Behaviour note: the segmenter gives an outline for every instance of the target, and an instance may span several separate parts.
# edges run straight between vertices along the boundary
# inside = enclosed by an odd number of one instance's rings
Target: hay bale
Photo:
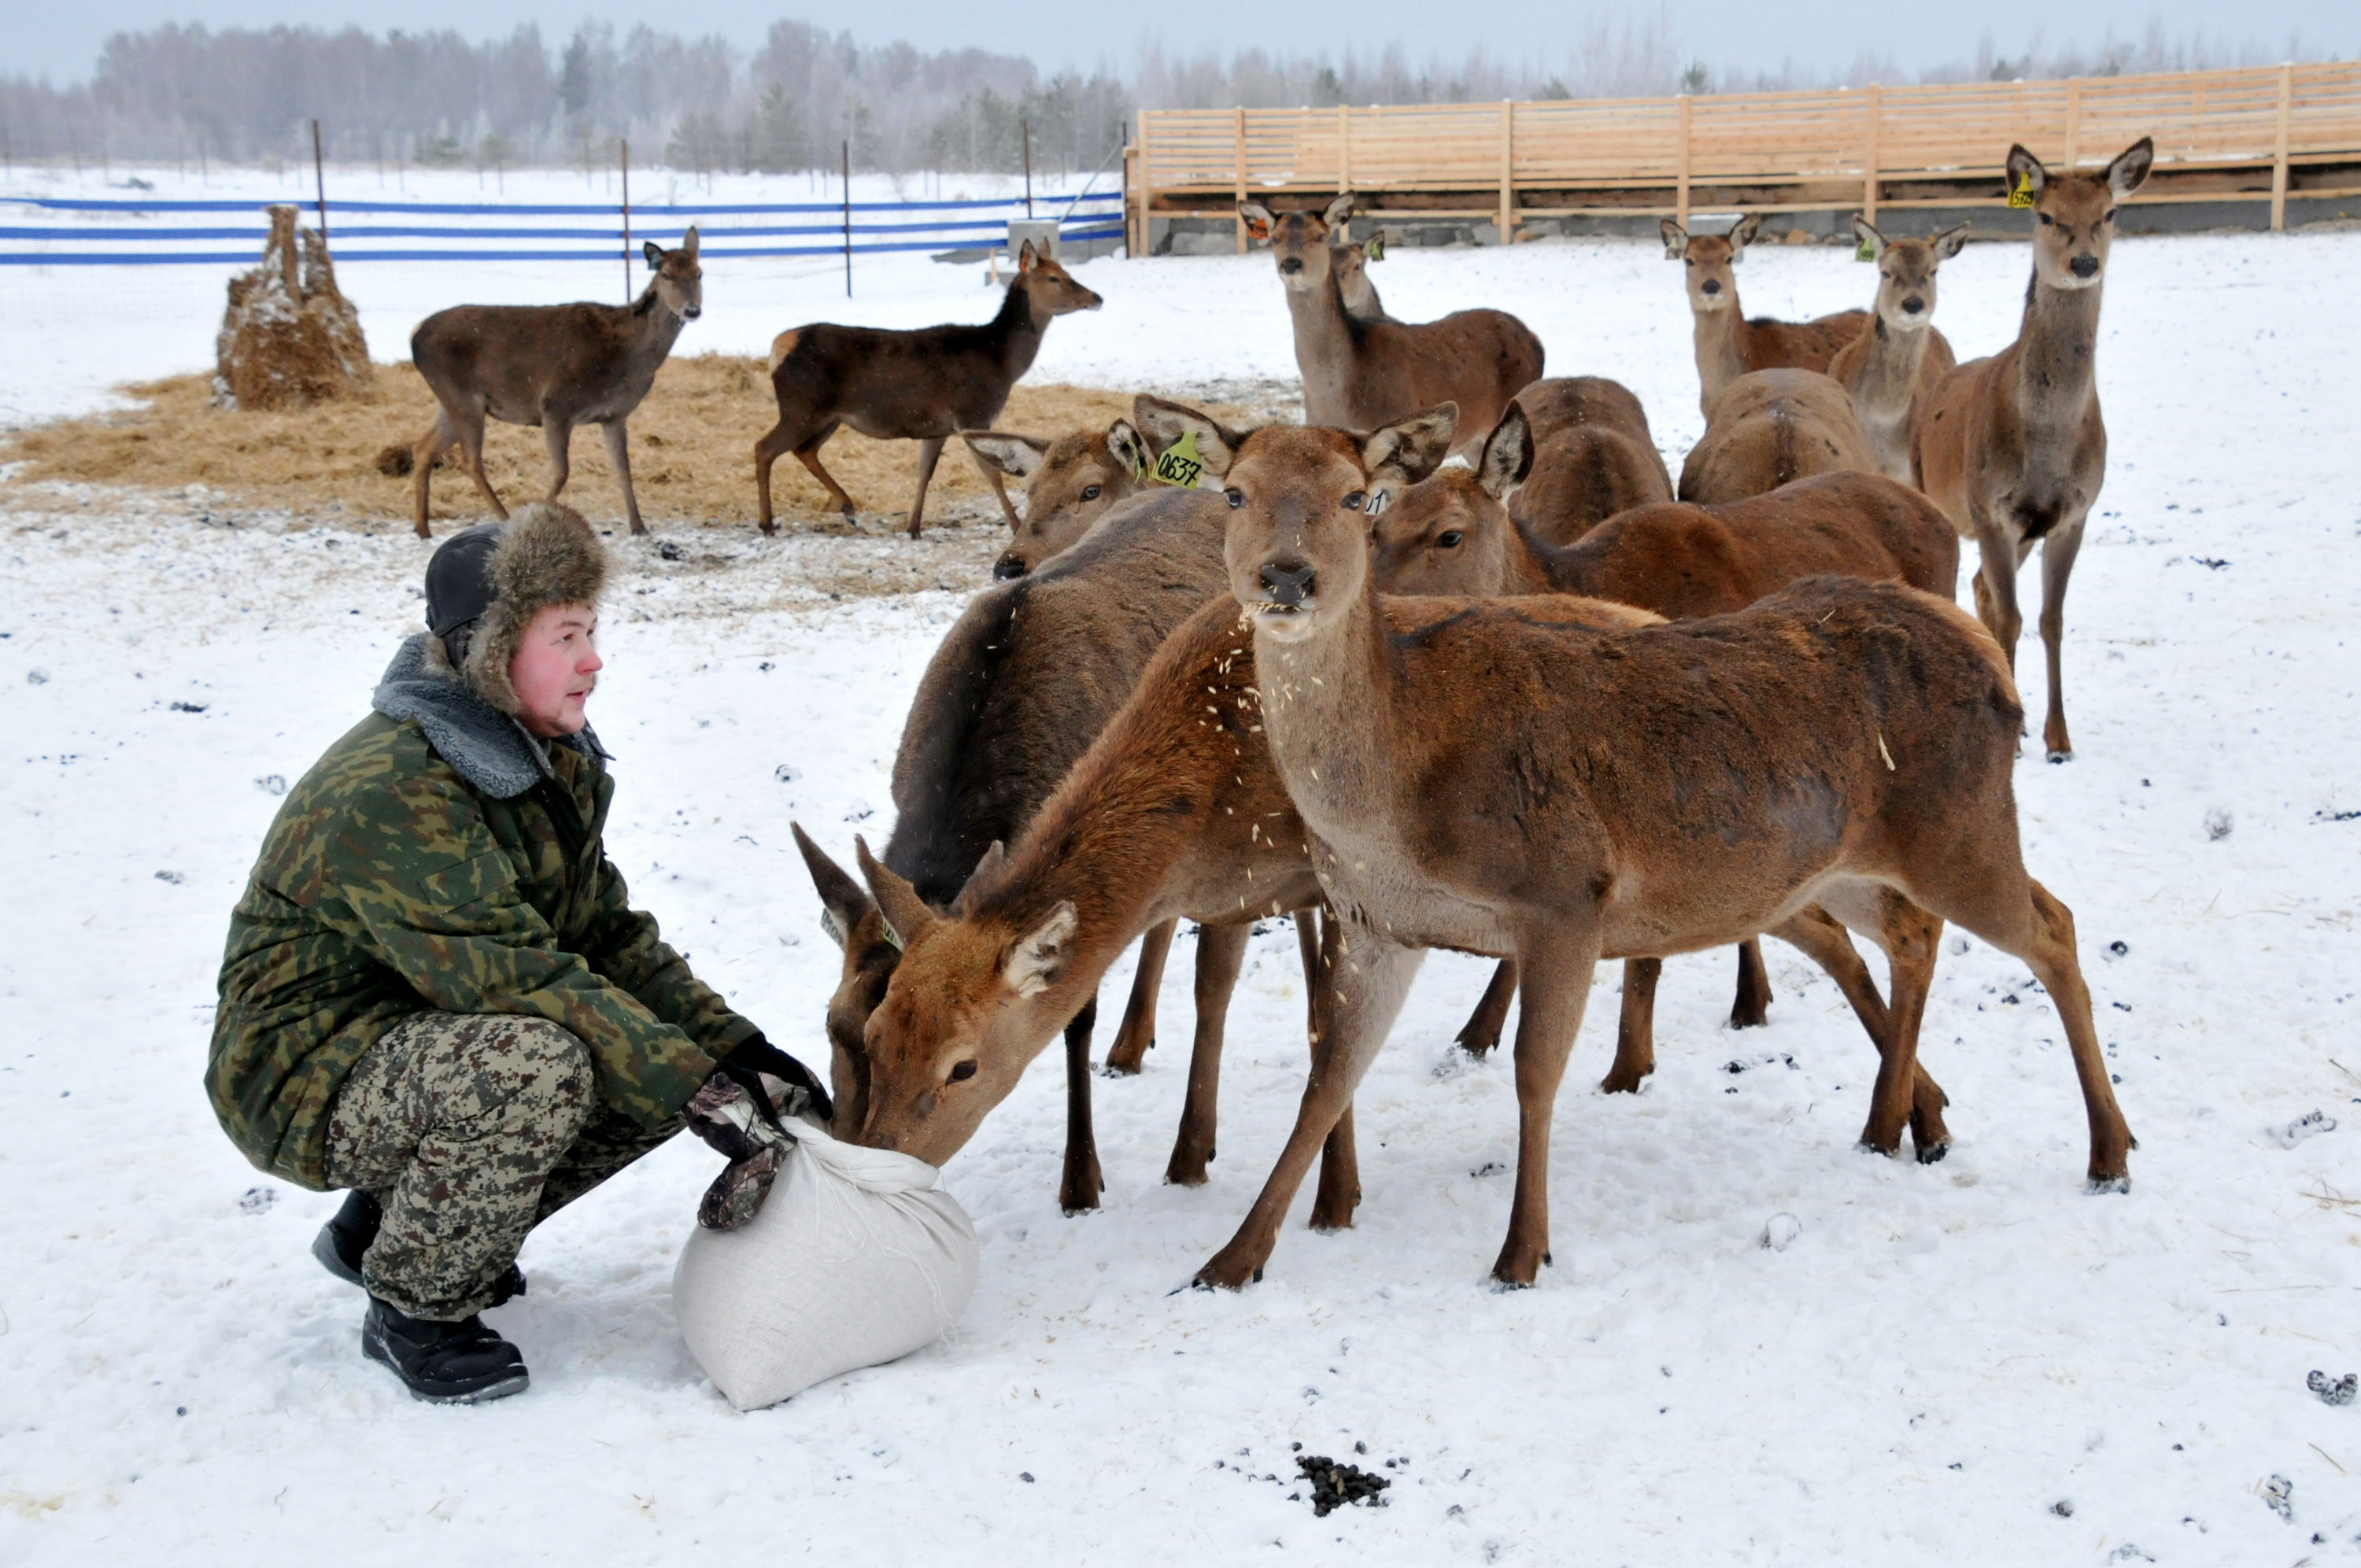
[[[325,242],[312,228],[298,229],[294,206],[270,207],[271,230],[260,266],[229,280],[227,307],[217,344],[217,371],[213,382],[214,402],[220,409],[269,410],[294,408],[352,395],[369,387],[373,371],[355,306],[339,292]]]

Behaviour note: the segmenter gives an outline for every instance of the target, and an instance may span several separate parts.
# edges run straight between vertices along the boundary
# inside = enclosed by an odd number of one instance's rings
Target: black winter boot
[[[379,1230],[383,1209],[373,1196],[362,1190],[350,1190],[339,1212],[318,1232],[311,1250],[315,1259],[334,1276],[354,1286],[366,1288],[361,1270],[363,1257]],[[528,1292],[528,1283],[513,1261],[495,1287],[495,1299],[489,1305],[496,1307]]]
[[[393,1370],[417,1399],[435,1404],[470,1404],[489,1401],[524,1391],[530,1377],[519,1350],[474,1316],[454,1323],[412,1318],[373,1296],[363,1323],[362,1343],[366,1355]]]

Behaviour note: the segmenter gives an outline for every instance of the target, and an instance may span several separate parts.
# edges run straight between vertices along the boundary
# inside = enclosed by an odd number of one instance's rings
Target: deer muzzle
[[[1313,565],[1299,562],[1275,561],[1264,564],[1259,572],[1259,579],[1265,591],[1267,603],[1290,611],[1297,610],[1313,593],[1316,574]]]
[[[993,570],[993,576],[997,580],[1012,580],[1028,575],[1029,564],[1013,552],[1005,553],[995,561]]]
[[[2100,263],[2095,255],[2085,253],[2074,256],[2070,265],[2074,277],[2087,280],[2095,277],[2100,270]]]

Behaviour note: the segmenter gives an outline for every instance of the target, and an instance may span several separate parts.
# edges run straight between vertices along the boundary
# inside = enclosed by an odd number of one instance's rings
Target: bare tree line
[[[1024,155],[1019,125],[1030,126],[1036,168],[1085,171],[1098,167],[1137,108],[1314,105],[1580,98],[2177,71],[2323,57],[2296,39],[2280,50],[2151,27],[2140,37],[2053,48],[2037,38],[2015,55],[1987,43],[1967,62],[1913,72],[1872,53],[1848,60],[1722,70],[1686,55],[1666,12],[1582,21],[1560,57],[1496,60],[1478,49],[1455,63],[1392,45],[1372,53],[1274,55],[1259,49],[1180,58],[1146,45],[1129,82],[1104,70],[1046,73],[1028,58],[972,49],[925,51],[904,41],[870,47],[802,21],[777,21],[751,54],[723,40],[587,22],[555,49],[529,25],[502,38],[472,43],[454,31],[373,35],[357,28],[161,27],[111,36],[89,82],[61,88],[20,76],[0,77],[0,158],[18,161],[253,162],[309,155],[308,121],[318,117],[337,161],[474,167],[609,163],[618,138],[631,137],[639,158],[686,170],[783,171],[836,165],[843,142],[862,170],[1016,170]]]

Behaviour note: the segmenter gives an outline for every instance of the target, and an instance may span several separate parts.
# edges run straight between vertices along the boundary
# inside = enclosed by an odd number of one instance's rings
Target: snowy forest
[[[474,168],[607,164],[624,137],[638,158],[685,170],[774,172],[836,164],[843,142],[861,170],[1016,170],[1027,126],[1037,168],[1088,170],[1102,163],[1137,108],[1401,104],[1707,93],[1924,81],[1996,80],[2197,69],[2319,57],[2299,43],[2277,50],[2150,30],[2139,38],[2009,54],[1988,46],[1958,64],[1913,73],[1879,56],[1737,71],[1689,58],[1664,15],[1585,23],[1562,57],[1500,61],[1477,51],[1455,63],[1388,47],[1374,53],[1276,57],[1256,49],[1178,59],[1149,44],[1127,79],[1111,70],[1046,71],[1027,58],[972,49],[928,51],[903,41],[871,47],[803,21],[777,21],[751,54],[724,40],[586,22],[556,48],[529,25],[502,38],[472,42],[457,33],[167,26],[110,37],[88,82],[67,85],[0,75],[0,153],[10,162],[129,160],[251,163],[309,156],[309,121],[319,119],[333,160]]]

